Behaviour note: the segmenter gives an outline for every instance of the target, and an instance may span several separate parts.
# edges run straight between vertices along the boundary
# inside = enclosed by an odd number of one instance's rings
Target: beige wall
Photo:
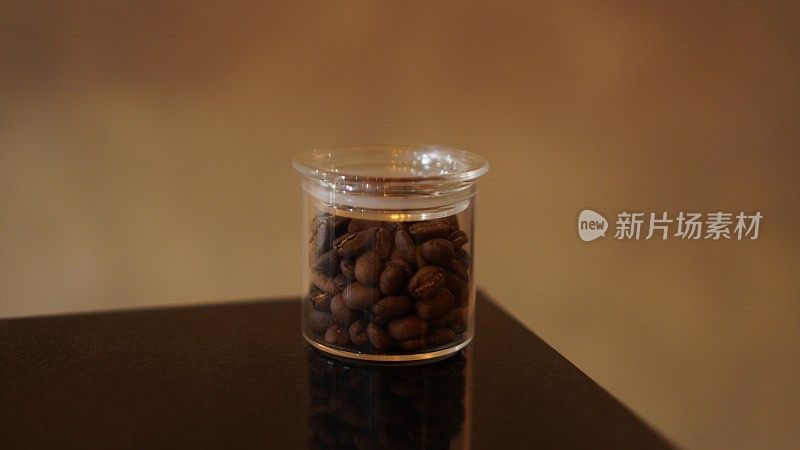
[[[676,442],[691,448],[788,448],[800,446],[800,301],[798,224],[800,117],[800,13],[796,5],[613,3],[318,2],[218,7],[204,3],[52,2],[46,7],[27,2],[2,2],[0,16],[0,316],[11,316],[294,294],[299,286],[299,185],[290,167],[291,154],[314,146],[364,142],[433,142],[471,149],[487,156],[493,167],[482,182],[478,218],[479,283],[527,325]],[[612,215],[620,211],[760,210],[765,217],[759,240],[742,242],[620,242],[605,238],[587,245],[576,238],[575,217],[584,206]]]

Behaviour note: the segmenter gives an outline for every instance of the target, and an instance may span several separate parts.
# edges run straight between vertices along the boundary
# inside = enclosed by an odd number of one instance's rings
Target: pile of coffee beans
[[[326,357],[312,349],[309,353],[311,399],[309,425],[309,448],[314,449],[442,449],[457,448],[458,438],[462,435],[466,412],[464,402],[466,387],[466,356],[460,352],[444,360],[424,365],[392,367],[343,363]]]
[[[414,353],[447,347],[462,340],[467,327],[469,296],[471,281],[471,257],[463,247],[468,241],[468,235],[460,229],[456,216],[416,222],[386,222],[362,220],[324,213],[315,217],[311,222],[309,243],[310,285],[305,308],[307,332],[316,339],[329,345],[363,353],[391,354]]]

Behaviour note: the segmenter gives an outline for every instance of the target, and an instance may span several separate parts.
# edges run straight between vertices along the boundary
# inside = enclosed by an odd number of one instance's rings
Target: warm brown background
[[[0,6],[0,315],[8,316],[291,294],[299,289],[300,190],[289,163],[292,153],[315,146],[365,142],[436,142],[484,153],[493,166],[481,185],[478,240],[479,284],[530,327],[677,443],[692,448],[797,448],[800,444],[800,238],[798,234],[800,186],[800,9],[795,2],[678,4],[673,2],[587,3],[342,2],[213,4],[202,2],[1,2]],[[577,240],[576,217],[587,206],[611,216],[620,211],[761,211],[765,217],[759,241],[719,242]]]

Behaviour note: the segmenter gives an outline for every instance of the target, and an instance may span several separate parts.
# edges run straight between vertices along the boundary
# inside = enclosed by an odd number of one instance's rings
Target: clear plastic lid
[[[412,145],[402,144],[398,145],[364,145],[316,149],[299,154],[293,160],[293,167],[304,176],[304,189],[317,199],[338,209],[367,210],[429,210],[440,209],[449,205],[458,209],[457,203],[464,201],[474,194],[473,181],[488,171],[488,162],[482,156],[462,150],[437,145],[421,144]]]
[[[389,182],[442,181],[458,182],[474,180],[488,171],[488,163],[482,156],[462,150],[442,146],[425,144],[413,145],[364,145],[315,149],[296,155],[292,163],[296,170],[308,177],[320,180],[339,180]]]

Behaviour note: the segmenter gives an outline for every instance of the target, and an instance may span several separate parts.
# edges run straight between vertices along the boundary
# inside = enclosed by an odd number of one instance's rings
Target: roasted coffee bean
[[[374,249],[359,256],[356,260],[354,271],[356,280],[363,285],[373,287],[378,285],[383,268],[383,262],[380,256]]]
[[[331,244],[335,237],[346,229],[349,219],[340,216],[324,215],[316,218],[312,223],[312,230],[313,240],[316,246],[316,253],[320,254],[326,251],[330,248]]]
[[[383,261],[388,259],[393,247],[393,236],[391,232],[381,227],[376,230],[373,239],[372,246],[373,250],[380,256]]]
[[[390,337],[397,341],[402,341],[416,338],[426,335],[428,328],[428,322],[416,315],[409,315],[402,318],[393,320],[389,324],[387,328]]]
[[[415,267],[421,268],[429,265],[421,255],[418,248],[417,246],[416,258],[416,262]]]
[[[321,290],[333,295],[334,295],[340,292],[335,282],[334,278],[331,277],[319,272],[313,271],[310,276],[312,282],[315,286]]]
[[[411,278],[408,283],[407,288],[408,292],[414,297],[418,299],[428,298],[434,294],[446,284],[447,280],[447,275],[444,270],[437,266],[425,266],[418,270]]]
[[[362,220],[358,219],[351,219],[347,227],[347,232],[357,232],[366,230],[371,228],[383,226],[381,221]]]
[[[448,278],[447,288],[452,292],[456,300],[456,307],[466,307],[469,295],[469,289],[468,282],[461,278],[457,276],[452,276],[451,274]]]
[[[383,298],[372,306],[373,313],[378,316],[389,319],[393,319],[401,317],[411,312],[414,308],[414,302],[410,297],[403,295],[393,296]]]
[[[471,265],[471,259],[469,253],[462,248],[458,248],[455,252],[455,258],[465,269],[469,270]]]
[[[307,257],[308,255],[307,261],[309,266],[313,266],[317,260],[318,254],[316,248],[317,248],[315,239],[311,239],[313,240],[308,244],[308,252]]]
[[[412,351],[419,350],[425,347],[426,343],[426,339],[424,336],[418,338],[401,341],[398,342],[398,346],[404,350],[408,351]]]
[[[417,261],[416,252],[416,246],[414,243],[413,239],[406,230],[400,229],[395,234],[395,247],[398,251],[401,258],[407,262],[408,264],[416,266]]]
[[[324,273],[330,275],[334,275],[339,272],[339,266],[340,258],[338,254],[333,250],[329,250],[318,257],[313,267],[313,269]]]
[[[364,286],[357,282],[353,282],[346,287],[342,293],[342,296],[348,308],[353,309],[364,309],[369,308],[383,296],[379,288]]]
[[[448,278],[446,286],[454,295],[458,296],[459,293],[468,289],[468,285],[466,281],[467,277],[462,278],[454,271]]]
[[[434,328],[430,329],[427,335],[427,342],[431,345],[435,346],[444,345],[454,341],[456,339],[456,335],[454,331],[448,328]]]
[[[342,273],[338,274],[334,277],[334,281],[337,287],[340,291],[344,289],[347,285],[349,282],[347,278],[342,274],[340,274]]]
[[[452,309],[455,303],[455,297],[448,289],[441,289],[428,299],[418,299],[415,303],[415,308],[417,315],[426,320],[436,319],[445,315]]]
[[[350,325],[349,330],[350,339],[352,343],[359,346],[364,344],[367,342],[368,338],[366,334],[366,329],[367,325],[365,321],[359,318]]]
[[[343,234],[335,239],[332,243],[332,247],[338,251],[345,244],[356,237],[358,233],[352,232],[348,232]]]
[[[431,239],[418,246],[418,252],[427,263],[443,266],[448,266],[454,257],[454,252],[452,243],[445,239],[437,238],[435,239]]]
[[[371,322],[381,327],[386,327],[391,320],[391,319],[383,317],[382,316],[373,314],[371,320]]]
[[[400,250],[395,246],[394,246],[390,255],[388,259],[390,261],[401,261],[405,262],[405,261],[402,256]]]
[[[452,244],[455,249],[462,246],[468,242],[467,234],[460,230],[456,230],[449,234],[447,238]]]
[[[450,328],[459,333],[454,327],[458,328],[462,326],[466,323],[466,316],[464,308],[454,308],[444,316],[430,321],[430,326],[434,328]]]
[[[467,325],[465,321],[460,321],[455,323],[450,326],[450,329],[454,331],[454,333],[459,334],[464,333],[467,329]]]
[[[348,332],[338,324],[333,324],[326,331],[324,336],[324,340],[328,343],[334,345],[343,346],[347,345],[350,341]]]
[[[323,291],[319,291],[309,296],[309,300],[312,305],[312,308],[318,311],[326,312],[330,309],[331,295]]]
[[[454,294],[456,299],[456,301],[455,306],[459,308],[464,308],[468,307],[469,297],[469,292],[468,290],[464,290],[457,294]]]
[[[452,322],[450,328],[457,334],[463,333],[467,327],[467,308],[456,308],[449,314],[453,314]]]
[[[319,255],[327,250],[331,245],[334,238],[334,230],[325,226],[320,226],[316,231],[315,237],[312,242],[315,247],[315,254]]]
[[[379,282],[379,286],[382,292],[387,295],[392,295],[401,293],[404,289],[408,278],[411,274],[411,267],[402,259],[400,260],[389,260],[386,264],[380,276]]]
[[[324,333],[333,323],[333,319],[330,313],[321,312],[313,309],[309,311],[309,325],[312,330],[316,333]]]
[[[367,334],[370,341],[375,348],[381,350],[385,350],[390,349],[396,346],[396,342],[392,339],[386,331],[374,323],[369,323],[366,330]]]
[[[389,231],[392,235],[400,228],[401,224],[400,222],[385,221],[381,223],[381,227],[382,227]]]
[[[340,263],[341,274],[345,276],[349,280],[355,279],[354,266],[353,262],[346,259],[342,259]]]
[[[458,260],[454,259],[449,262],[449,267],[452,273],[454,273],[458,277],[462,279],[467,279],[469,275],[467,270]]]
[[[338,294],[331,299],[330,305],[330,309],[334,322],[335,322],[343,326],[349,326],[353,321],[357,319],[358,315],[356,312],[347,307],[343,299],[343,294]]]
[[[408,230],[410,234],[418,244],[433,238],[445,238],[451,231],[451,227],[447,223],[434,221],[424,221],[426,222],[421,222],[410,225]]]
[[[309,233],[308,241],[310,242],[314,239],[319,225],[326,215],[327,214],[319,214],[311,220],[308,227]]]
[[[343,236],[341,241],[337,241],[336,248],[338,253],[341,257],[351,259],[356,257],[368,250],[372,243],[377,228],[371,228],[366,230],[354,233],[349,233]]]

